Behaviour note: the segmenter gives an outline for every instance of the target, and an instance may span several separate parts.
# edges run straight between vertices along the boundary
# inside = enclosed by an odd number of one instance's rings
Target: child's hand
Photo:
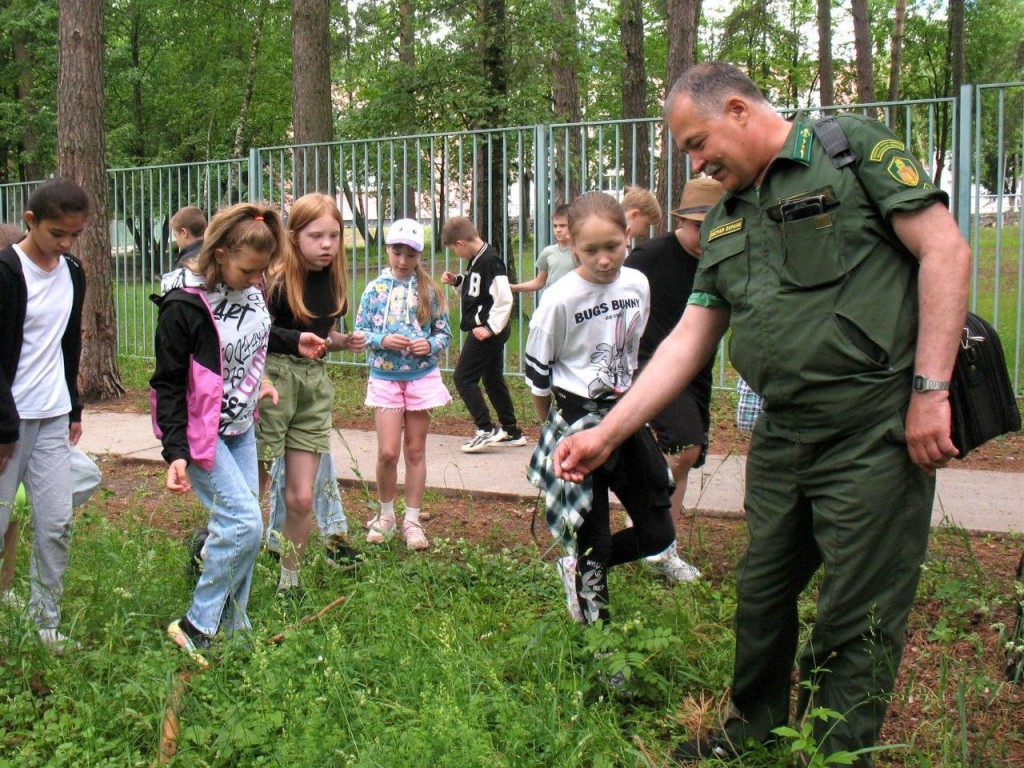
[[[80,422],[71,422],[69,428],[69,441],[72,446],[76,446],[78,443],[82,435],[82,423]]]
[[[361,331],[354,331],[347,337],[347,349],[354,352],[361,352],[365,350],[366,346],[366,335]]]
[[[1,474],[12,456],[17,446],[16,442],[12,443],[6,443],[0,444],[0,472]]]
[[[454,285],[457,277],[456,273],[447,270],[442,273],[441,279],[444,284],[449,285]]]
[[[186,469],[187,464],[184,459],[177,459],[170,464],[168,468],[166,483],[166,488],[174,493],[181,494],[189,492],[192,488]]]
[[[381,346],[388,350],[401,353],[408,353],[412,342],[409,338],[401,334],[389,334],[382,339]]]
[[[258,401],[270,396],[272,404],[277,405],[279,401],[279,394],[273,384],[268,380],[262,380],[260,390],[257,400]]]
[[[328,346],[326,341],[312,332],[302,332],[299,337],[298,347],[300,355],[309,359],[322,359],[327,353]]]
[[[494,335],[489,329],[483,326],[477,326],[472,329],[472,333],[475,338],[480,341],[484,341],[490,338]]]
[[[431,350],[429,339],[424,338],[420,338],[410,343],[408,349],[410,354],[418,356],[426,356],[430,354]]]

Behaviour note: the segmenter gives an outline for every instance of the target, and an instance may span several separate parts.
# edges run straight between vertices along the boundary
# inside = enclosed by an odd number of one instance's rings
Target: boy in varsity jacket
[[[472,221],[465,217],[454,217],[447,221],[442,231],[442,244],[468,263],[467,271],[461,274],[445,271],[441,281],[459,290],[461,295],[461,328],[467,335],[454,374],[454,383],[476,425],[476,434],[461,447],[467,453],[479,452],[493,446],[523,446],[527,442],[518,426],[511,396],[504,379],[504,346],[510,334],[509,322],[512,308],[512,296],[504,264],[495,249],[483,241]],[[481,379],[501,426],[495,427],[479,385]]]

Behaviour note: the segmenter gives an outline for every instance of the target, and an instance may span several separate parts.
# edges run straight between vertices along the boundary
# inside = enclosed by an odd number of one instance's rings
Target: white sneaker
[[[280,555],[283,551],[284,538],[283,533],[274,529],[268,528],[265,537],[265,546],[268,552],[274,553]],[[199,556],[204,557],[205,553],[205,545],[204,543],[203,550]]]
[[[506,432],[504,437],[494,443],[496,445],[500,447],[518,447],[527,445],[527,438],[520,432],[518,436],[514,437]]]
[[[478,430],[472,439],[461,446],[462,451],[468,453],[473,453],[481,451],[491,446],[500,442],[509,436],[502,428],[498,427],[489,431],[485,430]]]
[[[576,571],[576,559],[570,556],[565,556],[556,561],[556,566],[566,594],[567,607],[572,620],[577,623],[584,623],[584,618],[579,602],[576,587],[575,575]]]
[[[701,578],[702,574],[696,567],[688,563],[679,556],[677,552],[673,551],[668,555],[657,555],[647,559],[658,574],[671,584],[686,583],[695,581]]]
[[[72,640],[61,633],[55,628],[48,629],[39,629],[38,633],[41,641],[52,652],[57,655],[69,650],[73,651],[80,649],[80,644],[76,641]]]

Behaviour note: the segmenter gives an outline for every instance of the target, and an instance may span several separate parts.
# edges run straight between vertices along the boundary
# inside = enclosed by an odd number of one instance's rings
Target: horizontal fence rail
[[[661,119],[649,118],[427,134],[306,145],[253,148],[245,158],[108,171],[115,306],[117,312],[119,354],[151,358],[156,309],[148,297],[158,289],[160,275],[175,264],[168,218],[180,207],[194,204],[210,215],[220,207],[244,200],[264,200],[286,215],[294,199],[312,190],[334,195],[342,212],[350,292],[347,322],[351,324],[363,287],[388,263],[382,235],[395,218],[419,219],[426,231],[425,264],[437,279],[443,270],[464,268],[440,243],[441,227],[451,216],[470,216],[482,235],[503,254],[512,281],[530,280],[539,251],[553,241],[549,216],[556,205],[589,190],[602,190],[620,198],[627,185],[641,185],[654,191],[666,213],[676,207],[690,169],[686,157],[673,147]],[[834,107],[807,112],[812,117],[835,111],[856,111],[884,121],[924,164],[934,183],[949,192],[954,215],[972,246],[971,308],[994,322],[1003,340],[1015,387],[1020,392],[1024,349],[1024,240],[1020,236],[1024,110],[1024,83],[964,86],[959,97]],[[518,294],[506,353],[506,370],[513,375],[523,374],[522,353],[538,295]],[[0,185],[0,214],[7,223],[19,221],[35,182]],[[716,387],[731,386],[735,377],[722,348],[716,370]],[[335,363],[364,366],[362,355],[332,354]],[[462,342],[461,334],[442,362],[447,370],[453,367]],[[447,290],[453,325],[459,324],[458,294]]]

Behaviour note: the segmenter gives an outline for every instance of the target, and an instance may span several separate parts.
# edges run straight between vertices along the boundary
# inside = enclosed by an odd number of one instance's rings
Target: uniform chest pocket
[[[745,256],[747,248],[747,235],[743,232],[738,232],[710,242],[701,256],[699,269],[704,270],[713,277],[721,296],[734,305],[741,303],[749,277],[749,261]]]
[[[801,289],[812,288],[836,282],[844,277],[846,270],[831,214],[827,212],[794,221],[781,222],[779,226],[784,245],[784,258],[780,278],[780,287],[784,289]]]

